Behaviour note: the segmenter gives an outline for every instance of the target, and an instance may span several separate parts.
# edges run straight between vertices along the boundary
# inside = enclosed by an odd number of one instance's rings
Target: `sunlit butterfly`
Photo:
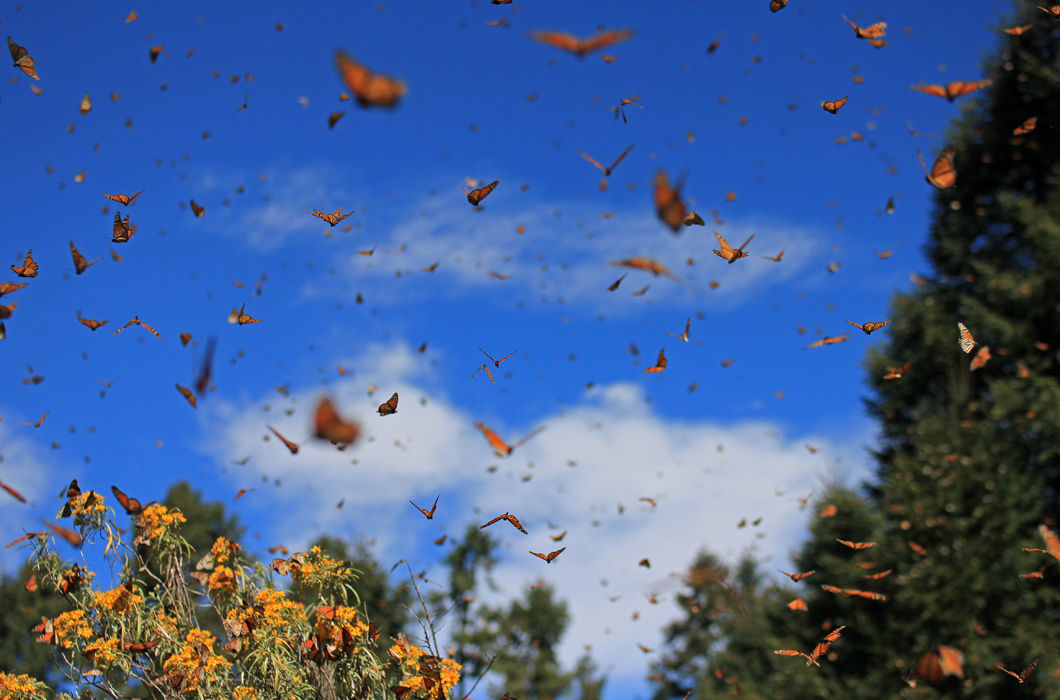
[[[789,577],[792,581],[797,582],[810,576],[816,573],[815,570],[799,573],[790,573],[785,571],[777,570],[781,573]]]
[[[773,651],[777,654],[791,656],[800,656],[807,659],[806,665],[814,664],[820,666],[818,659],[825,654],[826,654],[832,643],[836,641],[841,635],[846,626],[840,626],[821,639],[809,654],[795,650],[786,649]]]
[[[995,669],[999,670],[1015,678],[1020,684],[1024,683],[1029,674],[1033,672],[1039,663],[1039,659],[1035,659],[1030,665],[1023,669],[1023,671],[1018,674],[1005,668],[999,663],[995,664]]]
[[[952,102],[958,98],[970,93],[981,89],[991,84],[991,79],[977,81],[954,81],[950,82],[945,85],[930,84],[926,85],[911,85],[910,88],[921,93],[944,98],[948,101]]]
[[[379,405],[377,411],[380,416],[392,415],[392,414],[396,413],[399,399],[397,392],[394,392],[392,396],[385,402]]]
[[[866,549],[875,546],[876,542],[855,542],[848,540],[837,539],[836,541],[851,549],[858,551]]]
[[[712,250],[714,253],[725,260],[730,264],[734,263],[737,260],[750,255],[744,249],[749,242],[753,239],[755,234],[753,234],[738,248],[734,249],[728,243],[717,231],[713,231],[721,248]]]
[[[492,519],[480,526],[481,530],[501,520],[505,520],[518,530],[524,534],[528,534],[516,516],[515,516],[507,512]]]
[[[119,243],[128,242],[136,228],[130,225],[130,217],[126,216],[123,220],[119,213],[116,212],[113,223],[112,242]]]
[[[763,256],[763,258],[776,262],[780,262],[783,257],[785,249],[783,249],[775,256]]]
[[[1060,5],[1053,5],[1055,6],[1045,7],[1039,6],[1039,9],[1048,14],[1054,17],[1060,17]]]
[[[888,599],[886,595],[870,591],[855,589],[845,589],[826,584],[821,586],[822,590],[828,592],[846,597],[856,597],[885,603]]]
[[[989,346],[982,346],[976,353],[970,364],[970,371],[975,371],[980,369],[986,365],[991,358],[990,350]]]
[[[677,338],[687,343],[689,339],[690,323],[690,318],[687,318],[683,333],[679,334],[674,333],[670,332],[666,332],[667,334]]]
[[[481,352],[493,362],[495,367],[499,368],[500,364],[513,355],[515,351],[510,352],[499,360],[495,359],[491,355],[481,348],[479,348]]]
[[[959,338],[960,349],[966,354],[970,354],[977,344],[972,334],[966,326],[962,322],[958,322]]]
[[[682,221],[683,225],[688,226],[698,225],[699,226],[704,226],[705,222],[700,215],[693,211],[689,211]]]
[[[788,0],[770,0],[769,5],[770,10],[774,13],[778,12],[783,9],[787,6]]]
[[[23,265],[11,265],[11,268],[17,276],[30,278],[36,277],[40,266],[33,260],[32,253],[32,248],[26,254]]]
[[[655,365],[645,369],[643,373],[656,373],[661,372],[666,369],[668,363],[663,347],[659,353]]]
[[[197,408],[197,400],[195,394],[189,389],[179,384],[175,384],[176,389],[179,391],[193,408]]]
[[[245,304],[243,304],[235,315],[235,322],[239,325],[243,325],[260,322],[262,319],[253,317],[245,313]]]
[[[660,170],[656,173],[654,185],[654,199],[657,215],[674,233],[679,232],[683,223],[687,209],[685,204],[681,200],[682,183],[680,179],[672,188],[666,173]]]
[[[120,504],[125,510],[128,515],[136,516],[142,513],[146,506],[142,505],[139,500],[128,496],[116,486],[112,485],[112,491]],[[152,502],[147,505],[151,505]]]
[[[204,216],[205,211],[205,207],[196,203],[194,199],[191,199],[189,202],[191,208],[196,218],[200,218]]]
[[[484,435],[498,457],[503,457],[511,454],[515,448],[520,446],[531,438],[544,430],[546,426],[540,426],[510,446],[492,430],[482,422],[476,421],[475,425]]]
[[[647,271],[656,276],[661,275],[665,276],[674,281],[681,281],[670,270],[654,259],[638,257],[633,257],[622,260],[614,261],[610,261],[610,265],[618,267],[625,267]]]
[[[564,551],[565,551],[566,547],[561,548],[561,549],[550,552],[547,554],[530,551],[531,554],[541,559],[547,563],[551,563],[551,561]]]
[[[891,322],[890,320],[886,320],[877,322],[867,322],[863,324],[860,324],[847,320],[847,323],[863,331],[867,335],[885,326]]]
[[[963,680],[964,675],[963,671],[964,655],[959,649],[945,645],[940,645],[934,649],[928,651],[919,658],[909,673],[906,680],[909,685],[915,687],[918,681],[922,681],[934,686],[941,686],[950,677]]]
[[[76,274],[80,275],[84,272],[92,265],[99,261],[102,258],[97,258],[90,262],[79,252],[74,243],[70,240],[69,244],[75,268]]]
[[[8,35],[7,40],[10,53],[14,62],[14,66],[22,71],[34,80],[40,80],[35,68],[35,62],[33,58],[29,56],[26,48],[15,43],[12,38]]]
[[[610,165],[606,167],[587,154],[579,150],[578,153],[584,158],[603,172],[604,177],[608,177],[618,165],[635,146],[632,144],[624,150]]]
[[[314,208],[310,215],[321,219],[328,223],[333,227],[343,220],[354,214],[352,210],[342,215],[342,206],[333,213],[326,213]]]
[[[487,196],[494,190],[499,183],[499,180],[496,180],[480,188],[472,189],[470,192],[461,186],[467,198],[467,201],[474,206],[476,206]]]
[[[1024,135],[1034,130],[1037,125],[1037,117],[1030,117],[1013,130],[1013,135]]]
[[[278,438],[291,453],[293,455],[298,453],[299,449],[299,445],[287,439],[274,428],[271,426],[267,426],[272,433]]]
[[[843,19],[849,24],[854,31],[857,38],[862,39],[877,39],[884,36],[887,25],[887,22],[878,22],[866,27],[860,27],[842,14]]]
[[[437,496],[430,510],[425,509],[420,507],[410,500],[408,501],[418,510],[429,520],[433,519],[436,509],[439,498]]]
[[[129,321],[123,326],[114,332],[113,335],[117,335],[127,328],[133,325],[138,325],[151,333],[160,339],[161,337],[160,333],[147,324],[141,321],[138,317],[134,317],[134,319]]]
[[[850,96],[846,96],[840,99],[828,101],[821,101],[820,105],[827,113],[836,114],[848,101]]]
[[[145,188],[131,195],[123,194],[112,195],[110,194],[103,194],[104,197],[123,205],[127,206],[133,203],[136,198],[145,191]]]
[[[325,397],[319,401],[314,414],[314,433],[316,437],[338,444],[348,444],[356,441],[360,433],[360,427],[357,423],[342,419],[329,398]]]
[[[472,379],[476,376],[479,371],[485,371],[487,375],[491,382],[491,384],[495,382],[494,378],[489,368],[488,364],[483,364],[475,370],[475,372],[471,375],[470,379]]]
[[[929,173],[920,150],[916,151],[925,173],[925,179],[932,185],[938,189],[947,189],[955,185],[957,175],[953,165],[954,148],[947,146],[939,154]]]
[[[1033,25],[1027,24],[1029,25],[1015,26],[1017,27],[1006,28],[1002,30],[1011,35],[1015,36],[1019,36],[1031,29]]]
[[[396,106],[407,90],[405,83],[385,75],[374,73],[344,52],[339,51],[334,55],[341,79],[363,109],[374,106],[391,108]]]
[[[911,363],[907,361],[903,366],[897,367],[887,367],[888,372],[882,378],[889,380],[901,378],[909,368]]]
[[[635,33],[631,30],[610,30],[582,39],[562,31],[531,31],[529,37],[535,41],[563,50],[570,52],[579,57],[585,57],[594,52],[627,40]]]

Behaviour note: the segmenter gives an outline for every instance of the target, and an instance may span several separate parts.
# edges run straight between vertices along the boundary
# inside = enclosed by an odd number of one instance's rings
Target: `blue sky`
[[[54,496],[71,479],[105,494],[112,482],[143,500],[158,498],[179,478],[228,503],[240,488],[257,489],[230,506],[249,526],[248,547],[300,546],[322,533],[372,540],[384,566],[405,556],[433,572],[443,552],[429,541],[507,510],[517,514],[532,534],[501,532],[503,596],[543,576],[571,604],[574,621],[564,648],[570,663],[587,644],[610,677],[607,700],[647,697],[647,662],[635,643],[654,647],[674,605],[648,605],[646,594],[677,590],[673,578],[702,546],[732,558],[749,549],[775,569],[803,536],[807,517],[797,500],[834,479],[854,486],[867,476],[874,428],[863,412],[865,351],[874,341],[844,323],[886,319],[889,298],[927,268],[921,254],[933,196],[914,154],[944,147],[945,125],[972,97],[953,104],[909,90],[909,84],[981,79],[981,61],[996,44],[1008,3],[792,3],[774,16],[765,3],[521,2],[499,6],[475,3],[273,3],[35,4],[0,9],[1,28],[36,59],[41,95],[15,67],[0,87],[6,166],[1,196],[3,273],[32,247],[41,275],[2,301],[18,303],[1,344],[0,477],[32,501],[0,500],[0,525],[11,540],[59,508]],[[325,393],[365,427],[365,441],[343,453],[308,442],[297,457],[264,438],[267,423],[305,444],[315,401]],[[408,93],[395,110],[364,109],[340,98],[335,49],[408,83]],[[650,184],[657,169],[685,179],[684,197],[709,223],[673,234],[654,216]],[[633,39],[584,60],[528,39],[528,30],[557,29],[585,36],[602,27],[635,29]],[[193,384],[206,339],[218,337],[214,391],[191,408],[172,386]],[[114,205],[100,195],[146,190],[126,213],[139,230],[127,244],[110,243]],[[636,255],[658,258],[681,278],[680,283],[631,270],[615,292],[606,290],[623,272],[608,262]],[[548,429],[500,461],[473,426],[480,419],[511,441],[542,424]],[[712,210],[724,223],[714,226],[735,246],[754,233],[749,257],[730,266],[713,254]],[[549,548],[549,522],[569,531],[567,551],[548,567],[525,552]],[[855,38],[843,15],[860,25],[887,20],[889,45],[878,50]],[[467,179],[501,183],[476,211],[460,192]],[[635,143],[601,192],[600,174],[578,151],[606,163]],[[304,212],[340,208],[357,212],[333,230]],[[485,361],[479,346],[496,357],[515,352],[489,379],[470,374]],[[71,239],[94,266],[75,276],[67,244]],[[262,323],[235,327],[225,318],[242,304]],[[815,338],[851,332],[847,343],[804,351]],[[138,328],[111,333],[136,315],[160,331],[160,340]],[[428,505],[439,494],[438,516],[427,523],[406,501]],[[380,419],[374,408],[398,390],[399,413]],[[607,109],[636,94],[625,124]],[[851,96],[838,115],[824,113],[819,101]],[[670,362],[665,372],[644,374],[662,347]],[[77,322],[78,314],[110,323],[94,333]],[[12,572],[21,560],[7,550],[2,566]],[[736,529],[739,519],[760,517],[760,527]],[[83,117],[77,108],[86,92],[94,108]],[[207,209],[197,219],[187,205],[192,198]],[[682,332],[691,318],[689,343],[665,334]],[[49,411],[40,429],[22,426]],[[147,51],[165,47],[153,66]],[[330,131],[328,115],[346,112]]]

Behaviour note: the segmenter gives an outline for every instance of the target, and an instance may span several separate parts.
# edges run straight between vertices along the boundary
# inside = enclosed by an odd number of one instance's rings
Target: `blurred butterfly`
[[[435,500],[430,510],[425,509],[418,506],[413,502],[409,500],[410,504],[411,504],[418,510],[429,520],[433,519],[440,496],[435,498]]]
[[[138,499],[130,497],[116,486],[112,485],[112,491],[119,503],[124,509],[129,516],[139,516],[146,508]],[[153,501],[147,505],[153,504]]]
[[[116,195],[106,194],[102,194],[105,198],[109,199],[125,206],[132,204],[135,199],[146,190],[143,189],[131,195],[121,194]]]
[[[966,354],[970,354],[974,347],[978,344],[966,326],[962,322],[958,322],[959,338],[960,349]]]
[[[23,503],[27,503],[26,499],[17,491],[3,482],[0,482],[0,488],[1,488],[13,497]]]
[[[480,526],[481,530],[501,520],[505,520],[518,530],[524,534],[528,534],[516,516],[515,516],[507,512],[492,519]]]
[[[500,364],[510,357],[515,351],[510,352],[499,360],[494,359],[491,355],[481,348],[479,348],[481,352],[493,362],[495,367],[499,368]]]
[[[657,373],[666,369],[668,362],[663,349],[661,349],[658,355],[657,360],[655,365],[644,370],[644,373]]]
[[[722,249],[713,249],[714,253],[725,260],[730,264],[741,258],[749,256],[749,253],[744,251],[745,246],[755,237],[753,233],[739,248],[733,249],[721,235],[717,231],[713,231]]]
[[[313,212],[310,215],[317,217],[328,223],[333,227],[346,218],[356,213],[352,210],[342,215],[342,206],[333,213],[326,213],[314,208]]]
[[[838,100],[826,101],[820,101],[820,105],[827,113],[836,114],[848,101],[850,96],[846,96]]]
[[[99,261],[102,258],[97,258],[90,262],[78,251],[74,243],[70,240],[69,244],[75,268],[76,274],[80,275],[92,265]]]
[[[1056,559],[1060,561],[1060,539],[1053,530],[1041,523],[1038,527],[1038,532],[1046,545],[1047,549],[1045,550],[1025,549],[1025,551],[1044,551],[1048,553]]]
[[[491,384],[495,383],[494,378],[492,374],[489,369],[488,364],[483,364],[475,370],[475,372],[471,375],[470,379],[472,379],[476,376],[479,371],[485,370],[487,375],[491,382]]]
[[[879,580],[884,578],[890,575],[893,571],[893,569],[889,569],[884,571],[883,571],[872,574],[864,575],[863,578],[870,580]]]
[[[776,262],[780,262],[784,254],[784,249],[782,249],[777,255],[773,257],[767,256],[763,256],[763,258]]]
[[[541,426],[535,429],[515,443],[511,445],[509,445],[484,423],[476,421],[475,425],[484,435],[498,457],[503,457],[511,454],[515,448],[520,446],[531,438],[544,430],[546,426]]]
[[[635,146],[631,144],[611,163],[611,165],[606,167],[587,154],[579,150],[578,153],[584,158],[603,172],[605,177],[609,177],[615,168]]]
[[[236,323],[239,325],[243,325],[260,322],[263,319],[255,318],[245,313],[245,302],[236,314]]]
[[[13,302],[8,305],[0,305],[0,319],[5,319],[10,318],[14,310],[17,306],[17,302]]]
[[[622,281],[626,276],[625,272],[621,277],[617,279],[608,287],[608,291],[612,292],[618,289]]]
[[[701,216],[694,211],[689,211],[682,221],[683,225],[688,226],[696,225],[704,227],[705,223]]]
[[[324,397],[319,402],[314,414],[314,435],[320,439],[324,439],[336,444],[349,444],[354,442],[358,439],[360,432],[360,427],[357,423],[345,420],[340,417],[331,401],[328,397]]]
[[[887,26],[886,22],[878,22],[863,28],[858,26],[843,15],[843,19],[849,24],[854,31],[857,38],[862,39],[876,39],[885,36],[885,31]]]
[[[396,413],[398,402],[398,393],[394,392],[392,396],[385,402],[379,405],[377,411],[380,416],[384,416]]]
[[[812,349],[828,345],[835,344],[847,341],[849,339],[849,335],[841,335],[839,336],[828,336],[821,338],[807,346],[805,349]]]
[[[958,98],[970,93],[986,87],[992,83],[991,79],[977,81],[954,81],[950,82],[944,86],[935,84],[923,85],[911,85],[910,88],[921,93],[944,98],[948,101],[952,102]]]
[[[196,397],[193,392],[189,389],[179,384],[175,384],[176,388],[185,398],[188,402],[193,408],[197,408],[197,401]]]
[[[875,545],[875,542],[855,542],[847,540],[837,539],[836,541],[849,548],[859,551],[869,548]]]
[[[910,366],[910,362],[906,362],[902,367],[887,367],[888,371],[883,378],[888,380],[901,378]]]
[[[205,207],[196,203],[192,198],[189,202],[191,208],[194,214],[198,219],[204,217]]]
[[[1018,674],[1005,668],[999,663],[995,665],[995,668],[1015,678],[1020,684],[1024,683],[1028,675],[1034,671],[1038,664],[1040,659],[1035,659],[1031,664]]]
[[[568,51],[581,58],[585,57],[594,52],[627,40],[635,33],[631,30],[610,30],[582,39],[565,32],[557,31],[532,31],[529,35],[532,40],[563,50]]]
[[[867,335],[885,326],[892,321],[888,320],[877,322],[867,322],[863,324],[860,324],[847,320],[847,323],[863,331]]]
[[[659,262],[649,258],[635,257],[618,261],[611,261],[610,264],[617,267],[627,267],[646,271],[656,276],[661,275],[665,276],[679,283],[680,279]]]
[[[80,104],[79,108],[80,112],[83,116],[90,112],[92,108],[92,103],[90,97],[88,93],[86,93],[83,98]]]
[[[31,78],[39,81],[39,77],[35,69],[35,62],[33,58],[28,55],[28,51],[23,47],[14,42],[12,38],[8,35],[7,40],[10,53],[14,62],[14,67],[18,68]]]
[[[211,337],[207,342],[202,363],[195,384],[196,393],[200,396],[204,396],[207,391],[212,377],[212,362],[217,342],[216,337]]]
[[[83,542],[83,538],[76,532],[70,529],[42,520],[42,524],[49,528],[59,536],[70,544],[75,547],[80,547]]]
[[[47,411],[43,416],[34,423],[23,422],[21,420],[20,424],[37,428],[39,428],[42,424],[46,418],[50,411]]]
[[[1015,36],[1019,36],[1030,30],[1033,26],[1029,24],[1028,25],[1016,26],[1017,27],[1006,28],[1002,30],[1011,35]]]
[[[26,254],[23,265],[22,266],[12,265],[10,266],[17,276],[30,278],[38,275],[39,265],[33,260],[31,248]]]
[[[126,216],[123,220],[119,213],[115,213],[113,224],[112,242],[119,243],[128,242],[135,231],[135,227],[130,226],[130,217]]]
[[[940,645],[921,656],[907,676],[906,681],[910,686],[915,687],[918,681],[923,681],[933,686],[941,686],[948,676],[963,680],[963,669],[964,655],[959,649],[944,645]]]
[[[840,637],[841,633],[845,626],[842,626],[837,628],[824,637],[814,648],[810,654],[794,650],[786,649],[773,651],[775,654],[791,656],[800,656],[807,659],[806,665],[814,664],[820,666],[817,660],[828,651],[832,643]]]
[[[1060,17],[1060,5],[1053,5],[1055,6],[1046,7],[1038,6],[1042,11],[1054,17]],[[9,40],[10,43],[10,37]]]
[[[299,445],[289,440],[279,433],[276,429],[271,426],[267,426],[272,433],[279,439],[290,452],[292,455],[296,455],[299,449]]]
[[[977,352],[970,364],[970,371],[975,371],[985,366],[991,358],[989,346],[982,346]]]
[[[660,170],[656,173],[654,188],[654,201],[658,217],[675,233],[679,232],[683,223],[687,210],[686,206],[681,200],[682,178],[671,188],[666,173]]]
[[[838,587],[826,584],[820,587],[827,592],[848,597],[857,597],[882,602],[888,601],[886,595],[869,591],[854,589],[842,589]]]
[[[529,553],[541,559],[547,563],[550,563],[554,559],[566,549],[565,547],[555,551],[553,551],[547,554],[539,553],[531,551]]]
[[[1037,117],[1031,117],[1027,119],[1019,126],[1014,129],[1013,134],[1017,136],[1029,133],[1035,129],[1037,125]]]
[[[334,55],[341,79],[363,109],[373,106],[394,108],[407,91],[405,83],[381,74],[374,73],[356,61],[345,52],[339,51]]]
[[[688,342],[689,338],[690,322],[690,318],[687,318],[683,333],[677,334],[670,332],[666,332],[667,334],[677,338],[685,342]]]
[[[808,606],[805,601],[800,598],[796,598],[789,602],[787,605],[788,608],[793,611],[808,611]]]
[[[770,10],[774,13],[778,12],[783,9],[787,6],[788,0],[770,0],[769,5]]]
[[[149,48],[149,59],[152,65],[154,64],[164,48],[164,45],[157,45]]]
[[[138,319],[138,317],[134,317],[134,319],[130,321],[112,334],[116,335],[132,325],[139,325],[160,339],[161,337],[160,333],[148,325]]]
[[[925,173],[925,179],[937,189],[946,189],[954,186],[957,178],[953,163],[954,148],[947,146],[940,153],[929,173],[920,150],[916,151]]]
[[[100,327],[108,323],[108,320],[94,320],[78,317],[78,320],[84,325],[93,331],[97,330]]]
[[[812,570],[808,572],[798,573],[794,573],[794,574],[779,570],[777,570],[781,573],[789,577],[792,581],[797,582],[810,576],[814,574],[816,570]]]
[[[492,192],[499,183],[499,180],[496,180],[491,183],[482,187],[468,191],[461,186],[466,196],[469,203],[476,206],[487,196]]]

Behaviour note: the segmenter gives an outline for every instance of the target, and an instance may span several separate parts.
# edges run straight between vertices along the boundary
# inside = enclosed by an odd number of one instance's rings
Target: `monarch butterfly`
[[[1004,31],[1009,34],[1015,36],[1019,36],[1031,29],[1032,25],[1023,25],[1009,28],[1005,28]]]
[[[816,570],[812,570],[808,572],[798,573],[794,573],[794,574],[786,572],[787,571],[777,570],[781,573],[789,577],[793,582],[797,582],[810,576],[814,574]]]
[[[959,338],[960,350],[969,355],[974,348],[978,344],[969,330],[962,322],[958,322]]]
[[[490,384],[496,383],[493,376],[489,369],[488,364],[483,364],[475,370],[475,372],[471,375],[470,379],[472,379],[476,376],[479,371],[485,370],[487,375],[492,383]]]
[[[262,319],[253,317],[245,313],[245,302],[235,314],[236,318],[236,323],[239,325],[243,325],[260,322]]]
[[[473,189],[469,192],[461,186],[467,198],[467,200],[471,205],[476,206],[487,196],[492,192],[499,183],[499,180],[496,180],[491,183],[482,187],[475,189]]]
[[[778,12],[786,7],[788,0],[770,0],[769,6],[770,10],[774,13]]]
[[[1060,561],[1060,538],[1048,526],[1041,524],[1038,528],[1038,532],[1045,543],[1049,554]]]
[[[42,524],[49,528],[66,541],[73,546],[79,548],[83,542],[83,538],[76,532],[70,529],[42,520]]]
[[[897,379],[902,377],[904,373],[910,368],[910,362],[906,362],[902,367],[888,367],[888,373],[884,375],[883,379]]]
[[[848,597],[857,597],[880,602],[886,602],[888,599],[886,595],[874,592],[856,589],[844,589],[834,586],[825,584],[820,587],[827,592]]]
[[[666,332],[667,334],[677,338],[685,342],[688,342],[689,338],[690,322],[690,318],[687,318],[683,333],[679,334],[675,334],[671,332]]]
[[[79,321],[88,328],[93,331],[97,330],[100,327],[108,323],[110,320],[94,320],[78,317]]]
[[[553,559],[554,559],[566,549],[566,547],[551,552],[547,554],[539,553],[531,551],[529,553],[550,564]]]
[[[826,654],[832,643],[838,639],[846,626],[840,626],[831,632],[819,641],[810,654],[794,650],[786,649],[773,651],[775,654],[791,656],[801,656],[807,659],[807,667],[811,664],[820,666],[817,659]],[[790,609],[801,609],[789,603]]]
[[[951,103],[958,98],[970,93],[986,87],[992,83],[991,79],[978,81],[954,81],[950,82],[944,86],[935,84],[923,85],[911,85],[910,88],[921,93],[944,98]]]
[[[23,503],[27,503],[26,499],[17,491],[0,481],[0,487],[13,497]]]
[[[8,305],[0,305],[0,319],[5,319],[10,318],[14,310],[17,306],[17,302],[13,302]]]
[[[848,101],[850,96],[845,96],[842,98],[837,100],[827,101],[821,101],[820,105],[827,113],[836,114]]]
[[[89,267],[99,261],[102,258],[97,258],[90,262],[78,251],[74,243],[70,240],[69,244],[75,268],[76,274],[80,275]]]
[[[341,207],[331,214],[314,209],[312,213],[306,212],[311,215],[319,218],[330,224],[333,227],[346,218],[354,214],[355,212],[351,210],[345,214],[341,214],[343,208]]]
[[[1014,129],[1013,135],[1023,135],[1029,133],[1035,129],[1037,124],[1037,117],[1031,117],[1027,119],[1019,126]]]
[[[857,551],[863,550],[871,547],[875,545],[875,542],[855,542],[847,540],[837,539],[835,540],[847,547],[848,547]]]
[[[112,334],[116,335],[132,325],[139,325],[150,332],[157,337],[161,338],[160,333],[145,323],[138,319],[138,317],[134,317],[134,319],[130,321]]]
[[[634,147],[635,144],[631,144],[612,162],[610,166],[605,167],[593,158],[580,150],[578,152],[582,157],[598,168],[604,173],[604,177],[608,177],[618,165]]]
[[[272,433],[279,439],[290,452],[292,455],[296,455],[299,450],[299,445],[289,440],[279,433],[276,429],[271,426],[267,426]]]
[[[407,91],[405,83],[382,74],[373,73],[344,52],[336,51],[335,59],[341,78],[362,108],[374,106],[394,108]]]
[[[665,356],[663,347],[659,352],[655,366],[645,368],[644,373],[654,373],[661,372],[666,369],[668,362]]]
[[[893,569],[889,569],[884,571],[883,571],[872,574],[864,575],[863,578],[870,580],[879,580],[884,578],[890,575],[893,571]]]
[[[28,50],[14,42],[12,38],[8,35],[7,40],[10,53],[14,62],[14,67],[18,68],[31,78],[39,81],[39,77],[35,70],[35,62],[33,58],[28,55]]]
[[[982,346],[977,352],[970,364],[970,371],[975,371],[985,366],[991,358],[989,346]]]
[[[1038,664],[1040,659],[1036,658],[1029,666],[1023,669],[1023,671],[1018,674],[1005,668],[999,663],[995,665],[995,668],[1015,678],[1020,684],[1024,683],[1028,675],[1034,671]]]
[[[933,686],[941,686],[948,677],[963,679],[963,666],[964,658],[963,654],[959,649],[945,645],[940,645],[921,656],[909,673],[906,680],[911,687],[915,687],[917,681],[923,681]]]
[[[705,223],[702,217],[694,211],[689,211],[681,222],[686,226],[698,225],[704,227]]]
[[[80,104],[79,109],[81,114],[85,115],[92,110],[92,105],[90,97],[88,93],[86,93]]]
[[[847,323],[863,331],[867,335],[885,326],[892,321],[888,320],[877,322],[867,322],[863,324],[858,324],[854,322],[847,320]]]
[[[649,258],[634,257],[618,261],[611,261],[610,264],[617,267],[625,267],[647,271],[656,276],[662,275],[676,282],[680,282],[680,279],[659,262]]]
[[[200,218],[204,217],[205,207],[196,203],[192,198],[189,202],[195,217]]]
[[[390,415],[396,413],[398,402],[398,393],[394,391],[394,394],[385,402],[379,405],[377,411],[380,416]]]
[[[193,408],[197,408],[197,401],[196,397],[193,392],[189,389],[179,384],[175,384],[176,389],[179,391]]]
[[[865,41],[871,46],[875,48],[882,48],[888,44],[887,40],[879,39],[874,39],[870,38]]]
[[[12,270],[17,276],[30,278],[38,275],[39,265],[33,260],[32,253],[32,249],[27,251],[27,252],[22,266],[12,265],[10,266]]]
[[[721,235],[717,231],[713,231],[721,248],[720,250],[714,248],[713,252],[720,257],[724,259],[730,264],[741,258],[749,256],[749,253],[744,251],[745,246],[753,239],[755,234],[752,234],[739,248],[733,249]]]
[[[858,26],[843,15],[843,19],[849,24],[854,31],[856,38],[863,39],[877,39],[884,36],[887,25],[887,22],[878,22],[863,28]]]
[[[788,609],[794,611],[808,611],[808,606],[805,601],[800,598],[795,598],[787,604]]]
[[[517,442],[511,445],[509,445],[484,423],[476,421],[475,425],[484,435],[498,457],[503,457],[511,454],[515,448],[523,444],[531,438],[544,430],[546,426],[541,426],[532,431]]]
[[[1039,9],[1054,17],[1060,17],[1060,5],[1053,5],[1055,6],[1045,7],[1039,6]]]
[[[103,196],[106,198],[126,206],[130,205],[137,197],[145,191],[145,189],[143,189],[131,195],[121,194],[113,195],[104,193]]]
[[[180,333],[179,337],[182,343],[182,346],[186,347],[192,338],[192,334],[188,333]]]
[[[948,146],[941,151],[932,168],[930,173],[928,173],[923,157],[919,149],[916,151],[925,173],[925,179],[937,189],[947,189],[955,185],[957,175],[953,165],[954,148]]]
[[[635,34],[632,30],[624,29],[607,31],[582,39],[565,32],[557,31],[532,31],[529,35],[532,40],[563,50],[569,51],[580,58],[583,58],[594,52],[627,40]]]
[[[152,65],[154,64],[164,48],[164,45],[157,45],[149,48],[149,59]]]
[[[492,519],[480,526],[481,530],[501,520],[505,520],[518,530],[524,534],[528,534],[516,516],[515,516],[507,512]]]
[[[658,218],[662,221],[675,233],[679,232],[684,221],[687,209],[685,204],[681,200],[681,191],[683,184],[681,179],[671,188],[666,173],[660,170],[656,173],[654,188],[654,201]]]
[[[413,502],[409,500],[410,504],[411,504],[418,510],[429,520],[433,519],[440,496],[435,498],[435,500],[430,510],[425,509],[418,506]]]
[[[126,216],[123,220],[119,213],[115,213],[113,224],[112,242],[119,243],[128,242],[134,232],[135,227],[130,226],[130,217]]]
[[[17,291],[24,288],[28,286],[28,283],[8,283],[0,283],[0,296]]]

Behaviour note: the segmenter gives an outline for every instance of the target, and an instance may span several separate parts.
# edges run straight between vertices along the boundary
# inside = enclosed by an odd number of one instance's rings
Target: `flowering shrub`
[[[443,700],[458,682],[460,666],[399,636],[384,659],[376,651],[380,633],[351,601],[357,601],[357,571],[317,548],[274,561],[268,568],[245,557],[238,545],[221,536],[193,566],[192,548],[180,534],[186,519],[180,511],[157,504],[126,509],[133,513],[131,543],[126,542],[114,520],[114,512],[97,492],[82,492],[72,484],[59,518],[71,517],[83,547],[103,545],[103,555],[113,571],[122,572],[110,587],[97,587],[96,574],[81,565],[65,563],[52,547],[52,532],[33,533],[27,544],[35,548],[33,584],[63,596],[70,608],[53,618],[43,618],[34,630],[40,643],[52,646],[58,667],[77,695],[94,688],[105,696],[122,697],[129,687],[140,686],[155,698],[234,698],[239,700],[335,698]],[[54,692],[42,681],[0,672],[0,700],[51,698]],[[289,590],[281,587],[289,576]]]

